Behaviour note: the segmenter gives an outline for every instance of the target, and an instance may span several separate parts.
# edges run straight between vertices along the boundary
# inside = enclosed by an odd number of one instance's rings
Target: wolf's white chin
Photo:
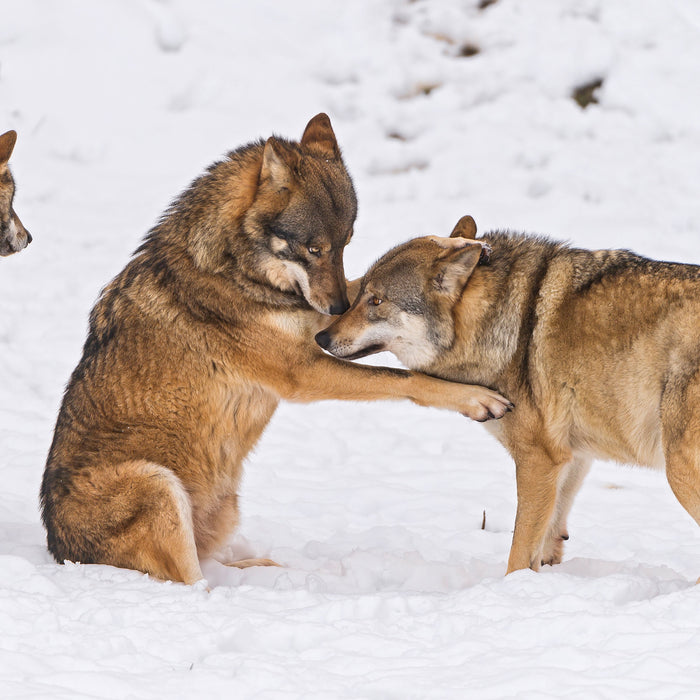
[[[401,318],[402,324],[402,335],[392,340],[387,349],[391,352],[408,368],[418,370],[425,370],[437,359],[438,349],[430,342],[425,321],[422,317],[410,314],[403,313]]]
[[[396,356],[398,360],[408,368],[414,370],[422,371],[427,370],[436,358],[436,354],[430,347],[418,347],[407,344],[398,343],[391,345],[388,349]]]

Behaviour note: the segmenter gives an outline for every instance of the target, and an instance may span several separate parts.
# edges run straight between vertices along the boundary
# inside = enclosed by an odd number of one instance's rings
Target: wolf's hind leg
[[[682,439],[674,442],[666,447],[666,476],[673,492],[681,504],[700,526],[700,425],[690,430],[685,430]]]
[[[672,490],[681,504],[700,526],[700,439],[688,439],[667,454],[666,461],[666,475]],[[696,436],[700,437],[700,432],[695,432]],[[700,577],[695,583],[700,584]]]
[[[696,522],[700,526],[700,412],[697,408],[700,404],[700,370],[682,386],[676,385],[671,393],[662,399],[662,425],[666,472],[667,479],[676,498]]]
[[[700,406],[700,369],[695,374],[684,381],[677,381],[662,399],[661,411],[662,435],[666,466],[666,476],[673,491],[679,501],[700,526],[700,410],[696,407]]]
[[[169,469],[147,461],[136,460],[112,466],[88,468],[74,479],[68,502],[64,502],[55,519],[56,529],[65,542],[72,542],[73,546],[67,548],[64,558],[90,563],[104,564],[139,570],[159,579],[177,581],[192,584],[203,578],[198,559],[193,529],[191,501],[179,478]]]
[[[170,470],[159,465],[145,462],[133,462],[129,466],[121,465],[133,479],[132,491],[137,504],[143,507],[131,523],[127,523],[122,537],[115,539],[115,555],[123,561],[121,565],[142,570],[159,579],[179,581],[190,585],[203,578],[197,554],[193,525],[192,510],[189,497],[179,478]]]

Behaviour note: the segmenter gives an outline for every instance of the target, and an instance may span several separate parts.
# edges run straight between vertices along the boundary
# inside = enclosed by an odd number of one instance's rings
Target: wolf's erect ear
[[[459,237],[469,239],[474,239],[477,232],[477,227],[474,218],[469,215],[465,215],[458,221],[449,237],[451,238],[455,238]]]
[[[298,164],[299,157],[297,153],[281,144],[275,137],[270,137],[265,144],[260,175],[260,183],[268,182],[273,186],[279,189],[288,188],[294,178],[293,171]]]
[[[4,166],[9,160],[14,148],[18,134],[13,130],[12,130],[0,135],[0,166]]]
[[[467,283],[473,271],[479,262],[482,252],[481,246],[477,244],[458,246],[448,249],[436,259],[433,280],[436,289],[456,300],[459,296]]]
[[[319,113],[310,120],[305,129],[300,144],[303,150],[307,150],[318,155],[328,158],[340,158],[340,151],[329,117],[324,113]]]

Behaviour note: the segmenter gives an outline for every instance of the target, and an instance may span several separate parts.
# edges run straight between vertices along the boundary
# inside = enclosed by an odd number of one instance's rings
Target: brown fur
[[[465,217],[441,246],[429,238],[415,239],[389,252],[365,274],[354,306],[317,337],[321,345],[340,357],[359,357],[384,348],[393,351],[406,365],[444,379],[484,384],[510,397],[517,409],[490,428],[516,461],[518,505],[508,571],[561,562],[570,506],[594,457],[663,468],[676,497],[700,525],[700,290],[700,267],[649,260],[623,250],[584,251],[542,238],[508,233],[489,233],[473,242],[476,228],[471,217]],[[478,265],[480,244],[492,252],[490,265]],[[449,248],[448,240],[464,241],[465,247]]]
[[[508,403],[494,392],[398,370],[358,366],[325,355],[312,341],[328,314],[348,308],[341,253],[351,236],[356,212],[355,194],[326,114],[312,118],[299,144],[275,137],[240,148],[212,167],[176,200],[121,273],[104,290],[92,312],[83,355],[66,389],[43,479],[41,497],[49,550],[59,562],[68,560],[140,569],[157,577],[192,583],[202,577],[198,559],[215,551],[233,531],[238,521],[237,493],[244,459],[260,436],[281,399],[306,402],[324,399],[368,400],[409,398],[417,403],[458,410],[479,420],[504,413]],[[272,562],[248,559],[239,566]]]
[[[22,223],[12,206],[16,188],[15,183],[9,168],[8,162],[12,154],[16,141],[17,135],[15,131],[8,131],[0,136],[0,256],[8,256],[25,248],[33,239]]]

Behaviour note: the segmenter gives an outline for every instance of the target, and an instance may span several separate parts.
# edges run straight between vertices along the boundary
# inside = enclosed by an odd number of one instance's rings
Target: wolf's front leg
[[[554,514],[550,523],[549,529],[544,542],[542,553],[542,564],[552,565],[560,563],[563,557],[564,543],[569,537],[567,525],[568,516],[575,497],[582,484],[585,477],[590,469],[591,460],[581,457],[576,457],[560,471],[557,486],[557,496]]]
[[[558,475],[568,461],[554,458],[551,452],[540,445],[521,445],[515,450],[517,493],[518,500],[513,540],[508,562],[507,573],[521,569],[529,568],[539,571],[546,537],[556,509]]]
[[[275,387],[281,397],[289,400],[305,402],[328,399],[366,401],[400,399],[408,399],[420,405],[454,410],[477,421],[484,421],[502,417],[512,408],[512,404],[498,393],[484,387],[446,381],[418,373],[400,369],[366,366],[335,358],[320,352],[302,362],[286,368],[283,376],[279,375],[280,369],[276,368],[277,378]]]
[[[425,406],[433,406],[456,411],[467,417],[479,422],[483,422],[494,419],[499,419],[514,408],[511,402],[496,392],[480,385],[464,384],[438,379],[416,372],[412,372],[412,378],[417,386],[416,396],[409,397],[416,403]]]

